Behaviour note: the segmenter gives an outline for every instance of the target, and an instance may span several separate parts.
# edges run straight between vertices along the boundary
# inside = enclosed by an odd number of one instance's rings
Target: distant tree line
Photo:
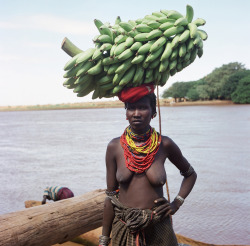
[[[246,69],[244,65],[235,61],[234,63],[225,64],[220,67],[215,69],[209,74],[203,78],[199,80],[195,81],[183,82],[177,82],[163,92],[162,97],[165,98],[171,97],[175,99],[175,101],[179,101],[184,98],[191,101],[220,99],[221,100],[231,100],[235,103],[245,104],[246,103],[250,103],[250,70]]]

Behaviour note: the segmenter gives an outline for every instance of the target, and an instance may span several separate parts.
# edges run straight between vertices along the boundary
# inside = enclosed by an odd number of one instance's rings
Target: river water
[[[100,188],[105,188],[105,154],[107,143],[114,137],[120,136],[127,125],[124,108],[117,108],[113,109],[86,109],[64,110],[8,112],[0,112],[0,214],[12,212],[24,209],[24,200],[41,200],[44,187],[56,185],[66,186],[73,190],[76,196]],[[195,187],[177,214],[173,216],[173,223],[175,232],[194,239],[209,243],[220,244],[250,244],[250,204],[249,187],[250,139],[250,105],[229,105],[225,106],[196,106],[174,107],[161,107],[162,134],[171,137],[181,149],[183,154],[193,166],[198,173],[198,177]],[[182,178],[173,164],[167,160],[165,165],[168,176],[168,183],[170,191],[170,197],[174,198],[178,191]],[[158,117],[152,121],[152,126],[159,130]]]

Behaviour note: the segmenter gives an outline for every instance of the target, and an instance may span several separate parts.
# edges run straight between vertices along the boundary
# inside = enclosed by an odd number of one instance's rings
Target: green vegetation
[[[213,70],[211,73],[197,81],[183,82],[176,82],[169,88],[164,91],[162,96],[163,98],[172,97],[177,101],[179,101],[184,98],[191,101],[204,100],[212,100],[216,99],[225,100],[231,100],[235,103],[242,103],[240,104],[250,103],[250,70],[246,69],[244,65],[237,62],[222,65],[222,66]]]

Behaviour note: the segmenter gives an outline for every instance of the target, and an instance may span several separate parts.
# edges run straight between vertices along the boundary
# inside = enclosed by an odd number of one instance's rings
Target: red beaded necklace
[[[120,143],[124,150],[124,155],[125,159],[126,167],[130,170],[137,173],[142,173],[149,168],[152,164],[154,160],[156,154],[159,148],[161,141],[161,135],[156,132],[155,129],[150,127],[149,131],[146,134],[138,135],[132,132],[130,126],[126,128],[124,132],[120,138]],[[143,143],[139,145],[135,145],[134,140],[138,140],[143,142]]]

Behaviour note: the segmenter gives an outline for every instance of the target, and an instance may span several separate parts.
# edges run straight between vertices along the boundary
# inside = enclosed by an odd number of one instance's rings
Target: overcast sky
[[[161,9],[176,10],[184,14],[188,3],[194,8],[194,18],[202,17],[208,22],[203,28],[208,34],[208,39],[204,43],[204,55],[182,71],[171,77],[167,83],[160,91],[161,92],[176,81],[187,81],[200,79],[217,67],[230,62],[240,62],[250,69],[250,45],[249,22],[250,1],[246,0],[177,0],[173,1],[161,0],[150,1],[146,0],[128,0],[124,1],[112,0],[66,0],[0,0],[0,106],[15,105],[26,105],[68,103],[91,101],[91,95],[80,99],[72,91],[62,86],[64,73],[63,68],[65,64],[70,58],[61,48],[62,40],[67,37],[80,48],[84,50],[94,46],[92,39],[98,32],[93,21],[96,18],[104,22],[109,22],[113,25],[116,17],[120,16],[123,21],[134,20]]]

